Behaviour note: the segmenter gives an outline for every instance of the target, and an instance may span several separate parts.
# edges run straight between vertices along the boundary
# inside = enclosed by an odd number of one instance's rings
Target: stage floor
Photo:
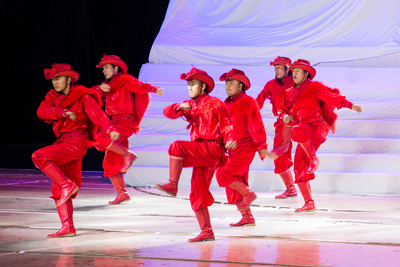
[[[258,198],[253,202],[252,209],[257,224],[253,227],[235,228],[229,227],[229,223],[238,221],[240,216],[234,205],[227,205],[224,190],[212,190],[216,203],[210,208],[211,222],[217,240],[209,242],[187,243],[188,239],[196,236],[200,231],[189,201],[189,189],[180,189],[177,198],[164,196],[154,188],[127,188],[133,200],[119,205],[108,205],[108,201],[114,199],[116,194],[108,180],[97,173],[84,173],[83,186],[74,202],[74,220],[77,231],[77,237],[48,239],[47,234],[56,232],[61,226],[53,200],[49,198],[51,181],[39,172],[18,170],[0,170],[0,266],[215,266],[400,266],[400,196],[382,196],[314,195],[317,209],[314,213],[297,214],[293,211],[303,204],[302,196],[281,201],[274,198],[276,192],[257,192]]]

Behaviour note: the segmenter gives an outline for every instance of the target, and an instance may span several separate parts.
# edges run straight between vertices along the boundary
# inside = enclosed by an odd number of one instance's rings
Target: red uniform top
[[[353,104],[353,103],[347,100],[346,97],[341,95],[339,90],[330,88],[321,83],[316,81],[306,80],[299,85],[291,88],[285,91],[284,99],[278,111],[280,120],[283,120],[284,116],[287,114],[292,117],[295,124],[302,123],[307,123],[324,120],[328,123],[333,133],[335,132],[335,122],[337,118],[337,114],[333,112],[335,108],[339,109],[345,107],[351,109]]]
[[[93,137],[95,129],[92,125],[92,123],[99,128],[103,128],[110,120],[101,108],[102,103],[99,96],[95,91],[82,86],[72,86],[67,95],[57,92],[53,89],[48,92],[45,98],[41,103],[37,111],[38,117],[45,120],[49,123],[53,123],[53,131],[58,138],[61,133],[71,132],[78,129],[85,129]],[[66,111],[73,111],[76,115],[76,120],[69,119],[65,114]]]
[[[139,126],[144,115],[150,104],[150,97],[148,93],[157,91],[158,87],[145,83],[141,82],[136,78],[131,75],[119,73],[112,76],[110,80],[103,82],[111,86],[110,92],[103,92],[98,85],[94,87],[100,94],[102,98],[106,103],[106,107],[105,108],[106,114],[112,117],[116,116],[129,114],[133,115],[137,125],[135,132],[136,133],[140,130]]]
[[[287,76],[282,79],[283,80],[276,79],[276,78],[267,82],[263,89],[259,94],[256,99],[257,104],[258,104],[261,110],[263,106],[266,99],[269,99],[271,104],[272,104],[272,110],[274,115],[278,117],[278,113],[277,111],[283,98],[284,91],[289,88],[293,87],[294,83],[292,76]]]
[[[164,115],[169,118],[174,119],[180,117],[184,117],[189,123],[188,128],[191,128],[191,140],[194,141],[203,139],[210,140],[215,140],[225,145],[227,141],[232,138],[232,127],[226,106],[218,98],[209,96],[207,93],[199,96],[195,99],[187,100],[190,106],[190,110],[182,110],[178,108],[181,103],[172,104],[164,109]]]
[[[225,101],[225,104],[227,107],[231,117],[233,128],[233,140],[250,139],[254,143],[258,150],[267,149],[267,136],[259,109],[259,107],[254,99],[242,92],[232,97],[228,97]]]

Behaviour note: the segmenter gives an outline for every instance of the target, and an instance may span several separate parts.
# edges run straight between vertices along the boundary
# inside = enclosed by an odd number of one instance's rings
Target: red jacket
[[[62,93],[58,93],[53,89],[48,92],[45,98],[41,103],[37,111],[38,117],[45,120],[48,123],[53,123],[53,131],[58,138],[61,133],[70,132],[79,129],[84,129],[88,131],[92,140],[97,127],[102,128],[109,122],[109,119],[101,108],[102,104],[99,96],[95,91],[82,86],[72,86],[67,95]],[[65,116],[65,111],[73,111],[76,115],[76,120],[74,121]]]
[[[341,95],[339,90],[330,88],[317,81],[306,80],[297,87],[293,87],[285,91],[284,99],[279,109],[279,118],[282,120],[286,114],[290,115],[292,117],[295,124],[302,123],[308,123],[321,120],[325,120],[329,125],[332,132],[335,133],[335,122],[337,118],[337,115],[334,111],[335,108],[339,109],[345,107],[351,109],[353,104],[353,103],[347,100],[346,97]]]
[[[256,99],[257,104],[258,104],[261,110],[263,106],[266,99],[269,99],[271,104],[272,104],[272,110],[274,115],[278,117],[278,113],[277,111],[283,98],[284,91],[289,88],[291,88],[294,84],[294,82],[292,76],[287,76],[280,80],[276,79],[276,78],[267,82],[263,89],[259,94]]]
[[[232,138],[232,127],[226,106],[218,98],[209,96],[207,93],[202,95],[198,96],[196,100],[192,99],[184,102],[188,102],[191,108],[190,110],[182,110],[178,108],[181,103],[172,104],[164,109],[164,115],[169,118],[174,119],[182,117],[189,122],[188,129],[191,128],[191,140],[194,141],[201,139],[211,140],[215,140],[225,145],[227,141]]]
[[[94,87],[100,94],[106,103],[105,112],[110,116],[117,116],[123,114],[133,114],[136,118],[137,123],[139,125],[150,103],[149,92],[156,92],[158,88],[149,84],[141,82],[131,75],[119,73],[120,74],[113,75],[109,81],[103,82],[111,86],[110,92],[104,92],[97,86]]]
[[[231,117],[233,128],[233,139],[235,140],[246,139],[250,138],[257,148],[259,150],[263,149],[267,149],[267,137],[266,133],[259,108],[256,102],[252,97],[247,95],[243,91],[241,93],[232,97],[228,97],[225,101],[225,104],[227,107]]]

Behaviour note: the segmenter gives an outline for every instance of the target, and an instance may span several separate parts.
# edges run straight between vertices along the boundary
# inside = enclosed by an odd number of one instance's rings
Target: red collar
[[[303,89],[308,86],[311,82],[311,81],[312,80],[308,79],[299,84],[295,84],[294,87],[294,88],[299,89]]]
[[[208,95],[207,93],[203,93],[203,94],[196,97],[192,99],[196,104],[199,104],[204,101],[204,100]]]
[[[226,102],[234,102],[242,98],[246,95],[244,91],[241,91],[241,92],[233,96],[228,96],[225,101]]]

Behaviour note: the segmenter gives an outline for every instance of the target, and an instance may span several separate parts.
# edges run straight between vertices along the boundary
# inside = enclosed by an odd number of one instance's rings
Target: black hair
[[[205,86],[205,93],[209,94],[208,89],[208,88],[207,84],[200,80],[201,84],[200,84],[202,88],[203,83]]]
[[[117,73],[121,73],[122,71],[122,69],[118,66],[114,64],[109,63],[111,64],[110,65],[114,68],[115,67],[117,67]]]

